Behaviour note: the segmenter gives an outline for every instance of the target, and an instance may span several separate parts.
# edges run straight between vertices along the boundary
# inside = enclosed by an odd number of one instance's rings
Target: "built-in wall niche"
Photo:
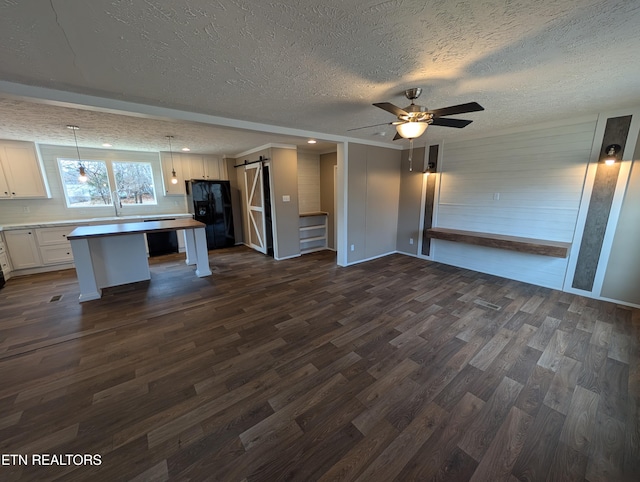
[[[300,239],[300,253],[304,254],[326,249],[328,240],[327,235],[328,231],[327,218],[327,212],[311,212],[300,215],[299,227]]]

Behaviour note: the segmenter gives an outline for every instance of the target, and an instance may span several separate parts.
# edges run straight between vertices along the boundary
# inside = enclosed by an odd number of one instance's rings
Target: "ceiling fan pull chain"
[[[409,162],[409,170],[411,173],[412,169],[412,164],[413,146],[413,139],[409,139],[410,143],[409,156],[408,158]]]

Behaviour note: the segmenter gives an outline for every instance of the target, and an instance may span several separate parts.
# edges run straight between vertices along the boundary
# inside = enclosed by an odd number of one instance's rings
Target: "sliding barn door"
[[[261,162],[245,166],[245,189],[248,218],[248,223],[249,245],[254,249],[266,254],[267,250],[267,245],[265,236],[266,230],[266,223],[264,203],[263,176],[263,167]]]

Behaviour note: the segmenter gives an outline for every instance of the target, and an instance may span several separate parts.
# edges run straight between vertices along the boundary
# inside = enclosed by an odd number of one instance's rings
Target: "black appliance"
[[[176,231],[166,231],[164,232],[147,233],[146,235],[148,248],[150,257],[174,253],[178,253],[179,249]],[[155,220],[143,220],[146,222],[157,221]],[[166,221],[175,219],[162,219]]]
[[[229,181],[186,180],[187,200],[189,212],[193,214],[195,220],[202,222],[206,225],[205,229],[207,241],[207,248],[211,250],[235,245],[235,240],[231,199],[231,189]]]
[[[4,287],[5,283],[5,280],[3,272],[1,268],[0,269],[0,288]]]

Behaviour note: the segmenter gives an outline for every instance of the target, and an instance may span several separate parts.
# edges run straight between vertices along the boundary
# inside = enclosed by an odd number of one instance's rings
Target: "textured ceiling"
[[[463,134],[484,134],[503,128],[593,113],[640,102],[640,34],[640,2],[636,0],[432,0],[346,1],[340,0],[275,2],[236,0],[64,0],[36,1],[0,0],[0,81],[106,98],[324,134],[390,142],[393,126],[349,131],[351,128],[395,120],[392,115],[370,105],[374,102],[390,101],[402,107],[409,103],[401,94],[405,88],[422,87],[424,91],[418,103],[435,108],[477,100],[487,110],[460,116],[475,121],[463,131],[438,126],[429,128],[424,140],[437,140]],[[89,134],[122,139],[122,144],[148,146],[167,133],[158,120],[141,118],[123,120],[88,111],[63,120],[53,107],[7,99],[0,103],[0,137],[32,135],[52,136],[63,142],[68,133],[60,128],[69,123],[91,126],[82,142],[99,142]],[[203,143],[197,149],[228,154],[266,142],[286,142],[281,136],[229,131],[182,124],[173,132]],[[16,109],[29,119],[20,124]],[[37,119],[39,110],[46,115],[41,125]]]

